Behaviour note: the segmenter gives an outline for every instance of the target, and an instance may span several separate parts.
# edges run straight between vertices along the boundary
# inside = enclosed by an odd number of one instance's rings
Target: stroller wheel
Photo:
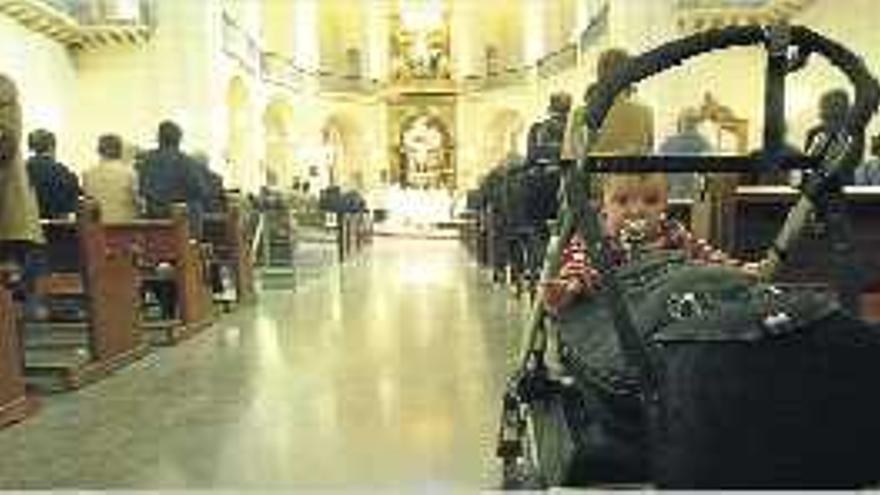
[[[527,415],[524,431],[520,441],[521,449],[520,455],[504,457],[502,461],[502,490],[541,490],[547,488],[540,473],[532,423]]]
[[[536,470],[527,462],[521,462],[521,460],[505,460],[503,466],[503,477],[502,490],[540,490],[545,488],[541,482]]]

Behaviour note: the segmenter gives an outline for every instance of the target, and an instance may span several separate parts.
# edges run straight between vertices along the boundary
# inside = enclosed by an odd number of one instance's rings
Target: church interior
[[[880,41],[869,0],[0,0],[0,489],[322,489],[392,493],[566,488],[868,488],[880,486],[880,464],[869,450],[880,438],[880,401],[867,385],[880,368]]]

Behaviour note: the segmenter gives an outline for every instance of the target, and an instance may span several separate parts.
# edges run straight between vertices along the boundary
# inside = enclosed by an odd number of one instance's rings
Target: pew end
[[[211,245],[212,255],[209,271],[212,282],[215,301],[231,306],[232,303],[241,304],[250,304],[256,300],[252,262],[251,250],[246,238],[240,196],[229,193],[226,199],[227,211],[207,213],[204,217],[203,226],[203,240]],[[229,283],[230,287],[226,287],[224,283]]]
[[[10,291],[6,289],[5,275],[0,272],[0,428],[22,421],[37,411],[38,402],[33,396],[28,394],[26,388],[26,382],[23,371],[23,354],[18,323],[18,311],[13,302]]]
[[[204,267],[208,256],[197,241],[190,239],[188,222],[185,205],[173,205],[171,219],[144,219],[107,225],[108,250],[122,254],[129,252],[135,253],[138,259],[137,266],[141,282],[138,286],[141,318],[139,326],[146,334],[149,341],[154,344],[173,345],[194,335],[212,323],[214,318],[212,303]],[[146,301],[151,294],[158,300],[161,311],[158,317],[150,317],[151,304]]]
[[[137,327],[137,298],[138,276],[131,253],[111,253],[107,250],[106,233],[97,203],[88,199],[83,199],[75,220],[45,220],[41,222],[48,243],[45,250],[45,272],[36,279],[34,291],[46,304],[46,317],[27,320],[23,340],[27,383],[38,389],[51,392],[77,388],[107,375],[146,354],[149,349]]]

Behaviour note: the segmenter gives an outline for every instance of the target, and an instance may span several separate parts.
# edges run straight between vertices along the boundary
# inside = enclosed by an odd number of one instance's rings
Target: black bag
[[[880,463],[862,450],[880,440],[880,401],[868,392],[880,370],[880,333],[845,314],[830,294],[796,287],[776,287],[754,282],[736,269],[687,264],[679,254],[659,253],[620,270],[618,276],[658,380],[658,401],[644,401],[638,373],[622,353],[607,305],[598,301],[577,305],[559,318],[564,363],[576,379],[577,400],[560,396],[576,447],[563,464],[562,484],[652,480],[662,488],[840,488],[864,486],[880,478]]]
[[[729,269],[704,267],[675,273],[653,299],[654,310],[667,305],[666,318],[651,339],[653,359],[659,380],[659,402],[652,414],[654,479],[660,487],[682,488],[860,488],[880,480],[880,462],[865,449],[880,442],[880,399],[872,391],[876,377],[880,375],[880,332],[845,313],[829,294],[797,287],[776,287],[753,283]]]
[[[610,310],[603,300],[604,295],[597,293],[565,310],[551,324],[556,325],[562,343],[561,357],[566,369],[575,379],[575,386],[556,396],[559,407],[565,410],[566,424],[559,427],[570,431],[575,447],[561,459],[555,462],[557,474],[547,477],[545,465],[540,466],[549,484],[570,485],[586,485],[600,483],[640,483],[650,480],[648,427],[644,408],[641,403],[638,373],[626,360],[621,350]],[[651,320],[658,319],[646,312],[652,293],[660,288],[669,274],[686,266],[684,256],[677,252],[657,253],[622,268],[618,273],[634,313],[644,315],[649,322],[637,325],[637,329],[646,332],[652,329]],[[553,450],[553,440],[546,441],[538,435],[538,451]]]

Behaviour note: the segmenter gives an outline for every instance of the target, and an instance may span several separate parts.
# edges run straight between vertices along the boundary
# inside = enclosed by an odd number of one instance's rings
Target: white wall
[[[59,158],[68,163],[75,162],[71,158],[74,146],[68,130],[74,126],[76,119],[71,110],[74,97],[70,90],[75,84],[77,72],[73,61],[64,46],[42,35],[28,30],[10,18],[0,15],[0,71],[13,79],[17,85],[22,106],[24,134],[38,127],[44,127],[56,133],[58,141],[58,150]]]
[[[211,58],[207,56],[211,40],[207,8],[214,2],[158,2],[158,27],[150,41],[142,45],[109,46],[81,52],[77,56],[77,75],[71,93],[75,98],[75,123],[69,128],[76,139],[75,154],[79,160],[88,163],[94,160],[96,136],[106,132],[117,132],[126,140],[146,148],[155,147],[157,124],[164,119],[173,119],[184,128],[184,148],[189,149],[208,149],[213,136],[211,129],[212,87]]]

